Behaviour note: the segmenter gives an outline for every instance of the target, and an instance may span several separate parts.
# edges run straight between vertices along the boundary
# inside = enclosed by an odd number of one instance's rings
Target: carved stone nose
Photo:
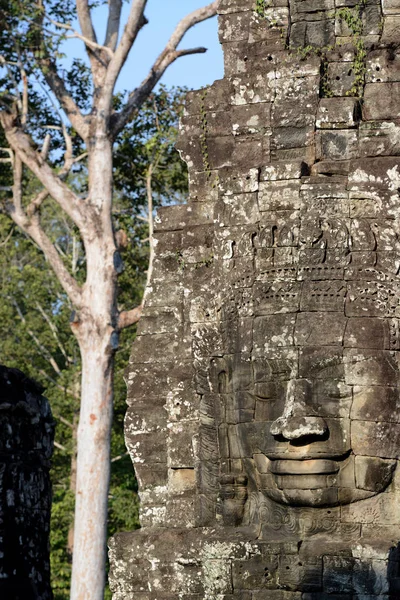
[[[314,414],[311,401],[313,392],[311,382],[306,379],[292,379],[288,384],[283,414],[273,422],[270,430],[272,435],[282,435],[285,439],[292,440],[298,439],[309,436],[322,436],[328,432],[328,426],[324,419]]]
[[[285,439],[292,440],[298,439],[309,436],[323,436],[328,431],[328,427],[324,419],[320,417],[310,416],[295,416],[284,416],[280,417],[273,422],[270,430],[272,435],[282,435]]]

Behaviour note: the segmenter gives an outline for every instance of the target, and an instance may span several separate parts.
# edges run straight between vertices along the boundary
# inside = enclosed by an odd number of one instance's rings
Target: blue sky
[[[149,21],[148,25],[141,31],[121,74],[117,87],[117,91],[130,90],[137,86],[147,74],[151,65],[165,45],[178,21],[187,14],[198,8],[207,4],[211,0],[149,0],[145,13]],[[190,30],[183,40],[180,47],[185,48],[205,46],[209,51],[205,54],[183,57],[175,62],[168,70],[161,81],[169,87],[178,85],[196,89],[211,83],[216,79],[223,78],[223,63],[222,50],[218,42],[217,27],[217,17],[196,26]],[[103,6],[98,9],[94,15],[94,20],[99,41],[103,42],[107,15],[107,8]],[[83,52],[82,42],[75,40],[68,44],[69,55]],[[126,16],[129,10],[130,2],[124,5],[122,23],[126,22]]]

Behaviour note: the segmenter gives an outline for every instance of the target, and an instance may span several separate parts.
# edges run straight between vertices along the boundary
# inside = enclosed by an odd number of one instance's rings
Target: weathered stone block
[[[227,14],[233,12],[238,12],[248,10],[253,10],[253,4],[252,0],[221,0],[218,6],[218,13],[222,15],[223,14]]]
[[[204,202],[215,202],[218,197],[218,188],[215,184],[217,173],[216,171],[202,171],[189,174],[189,187],[190,195],[193,201]]]
[[[301,127],[289,126],[287,127],[278,127],[273,129],[271,137],[271,148],[278,149],[287,149],[307,146],[312,144],[314,133],[314,128],[309,126]]]
[[[358,157],[358,132],[351,130],[336,130],[334,131],[319,131],[317,134],[317,158],[321,160],[344,160]]]
[[[211,203],[202,202],[190,206],[186,205],[176,205],[172,207],[168,207],[169,211],[161,207],[157,212],[157,215],[155,219],[155,227],[156,231],[172,231],[182,229],[187,226],[193,225],[197,226],[213,222],[212,221],[213,211],[213,204]]]
[[[372,387],[358,386],[354,386],[354,399],[351,412],[351,418],[357,420],[392,422],[397,423],[400,417],[400,406],[399,395],[396,388],[377,386]]]
[[[167,444],[168,454],[168,466],[173,469],[192,468],[194,467],[194,451],[193,446],[195,442],[195,436],[198,432],[198,426],[196,421],[186,421],[188,422],[170,423],[169,428]]]
[[[344,62],[333,62],[328,64],[327,77],[327,86],[330,92],[335,96],[346,96],[352,91],[355,80],[354,70],[351,64]]]
[[[304,312],[297,316],[294,336],[295,344],[301,346],[307,345],[312,346],[341,346],[343,343],[343,339],[346,326],[347,320],[342,313],[316,313],[312,314]]]
[[[349,557],[333,556],[324,556],[323,560],[324,572],[324,588],[329,594],[336,593],[344,593],[353,591],[353,574],[352,576],[355,560]]]
[[[248,193],[246,194],[242,194],[226,196],[222,196],[220,202],[217,203],[215,207],[215,219],[221,226],[232,225],[244,225],[258,222],[260,219],[260,215],[257,202],[257,195],[254,193]]]
[[[235,145],[234,141],[231,136],[224,136],[222,137],[207,138],[206,143],[207,150],[202,149],[202,155],[203,165],[205,159],[209,161],[210,167],[212,169],[218,169],[228,167],[232,164],[232,155],[234,151]]]
[[[260,180],[263,181],[274,181],[285,180],[298,179],[307,173],[307,166],[303,160],[294,160],[290,161],[278,161],[264,167],[261,171]]]
[[[164,307],[155,309],[154,307],[149,307],[146,313],[146,316],[139,321],[138,328],[138,335],[143,335],[159,333],[179,333],[182,326],[182,315],[178,309],[173,307],[169,308]]]
[[[387,44],[395,43],[399,41],[400,16],[399,12],[397,15],[389,16],[384,17],[383,29],[381,37],[381,42]]]
[[[266,182],[260,182],[258,197],[258,203],[260,211],[264,212],[269,211],[296,210],[300,208],[300,181],[270,181]]]
[[[321,589],[322,579],[322,558],[313,559],[309,559],[306,561],[296,561],[290,556],[281,556],[279,560],[279,581],[286,589],[299,590],[305,592],[309,592]]]
[[[193,494],[186,498],[173,497],[173,491],[171,497],[166,504],[165,525],[168,527],[183,527],[190,528],[195,527],[197,518],[196,519],[195,508],[196,508],[195,501]],[[189,589],[196,591],[196,589],[192,582],[187,582]],[[176,583],[177,585],[177,590],[182,589],[182,585],[179,579]],[[200,575],[197,568],[196,571],[198,578],[199,589],[201,589],[200,580]]]
[[[319,76],[289,77],[283,77],[287,73],[283,72],[274,82],[274,86],[276,90],[276,96],[272,108],[272,127],[303,127],[306,125],[314,125],[315,119],[315,113],[318,102],[318,96],[320,79]],[[295,110],[294,108],[293,101],[295,101]]]
[[[335,38],[334,27],[334,18],[324,18],[330,14],[321,11],[320,16],[321,20],[317,20],[313,22],[307,22],[307,24],[305,35],[305,41],[306,45],[315,46],[319,48],[324,48],[333,45]]]
[[[356,521],[360,523],[375,525],[387,525],[391,524],[395,525],[399,525],[399,518],[396,506],[396,498],[395,494],[389,493],[385,493],[366,499],[362,503],[358,502],[343,506],[341,510],[342,516],[342,521],[347,522]]]
[[[330,176],[339,175],[345,175],[349,173],[350,167],[350,160],[324,160],[319,162],[312,166],[311,173],[313,175],[326,175]],[[338,208],[342,214],[346,212],[345,209]],[[334,206],[337,206],[336,202]]]
[[[363,348],[390,349],[389,334],[389,324],[385,319],[372,318],[368,320],[368,327],[366,326],[365,321],[361,318],[350,318],[348,321],[344,343],[344,347]]]
[[[135,473],[139,486],[143,488],[151,487],[166,486],[168,481],[167,476],[167,467],[166,463],[157,464],[157,463],[148,464],[144,464],[136,463],[134,469],[135,467]]]
[[[322,98],[319,104],[317,116],[316,126],[323,129],[343,129],[347,127],[354,127],[356,123],[358,106],[356,99],[355,98]]]
[[[382,31],[382,22],[381,7],[378,3],[378,5],[372,5],[366,6],[364,10],[362,15],[363,31],[363,35],[370,36],[381,35]]]
[[[137,399],[134,404],[134,405],[128,408],[125,418],[125,427],[132,435],[142,433],[148,433],[165,428],[167,424],[166,411],[164,410],[165,404],[165,397],[161,396],[155,397],[151,397],[147,396],[145,400],[141,399]],[[148,413],[149,405],[154,408],[149,416]]]
[[[268,43],[276,44],[279,47],[284,48],[284,41],[286,38],[286,33],[289,23],[289,11],[287,7],[280,6],[282,7],[266,7],[264,13],[263,17],[254,14],[250,22],[249,44],[258,43],[264,40]]]
[[[256,166],[259,167],[269,161],[270,151],[270,138],[268,134],[259,139],[255,139],[251,136],[245,138],[241,137],[235,139],[232,154],[232,160],[241,168],[248,168]]]
[[[382,6],[383,14],[386,15],[395,14],[399,14],[400,12],[400,5],[399,0],[383,0],[382,2]]]
[[[262,106],[254,105],[243,105],[233,106],[231,112],[231,119],[232,133],[235,135],[242,135],[263,134],[270,125],[271,103],[262,103]]]
[[[388,155],[395,156],[400,155],[400,127],[396,122],[374,122],[366,123],[359,132],[360,156],[371,156]]]
[[[305,281],[302,289],[301,302],[301,311],[317,311],[337,312],[343,309],[344,301],[346,293],[346,287],[341,281],[313,282]]]
[[[248,40],[249,36],[250,17],[251,13],[247,11],[244,12],[221,14],[219,21],[219,39],[221,43],[229,41],[235,41]]]
[[[238,173],[232,173],[228,170],[222,169],[224,170],[219,171],[219,189],[224,195],[229,195],[254,192],[258,190],[259,169],[254,168]]]
[[[270,84],[270,79],[266,76],[257,76],[253,74],[245,77],[241,76],[231,77],[231,84],[232,88],[231,95],[231,103],[234,105],[242,105],[255,103],[270,102],[274,97],[274,91]]]
[[[167,454],[166,443],[166,435],[165,431],[160,431],[148,433],[136,433],[134,430],[132,433],[129,427],[125,431],[125,438],[127,447],[133,463],[144,464],[144,463],[155,464],[153,463],[161,464],[166,463]],[[153,445],[155,441],[157,445]]]
[[[387,82],[393,82],[400,81],[400,56],[389,51],[371,51],[368,55],[366,63],[366,80],[368,83]]]
[[[171,362],[178,354],[182,360],[190,358],[191,352],[190,340],[186,339],[183,341],[174,333],[162,333],[158,334],[136,336],[135,355],[136,359],[142,363],[157,362]]]
[[[385,83],[370,83],[365,86],[363,111],[363,115],[366,120],[398,119],[400,116],[400,109],[396,103],[396,98],[400,91],[400,82],[387,82]]]
[[[387,460],[379,458],[366,456],[355,456],[355,468],[356,486],[361,489],[369,490],[375,492],[381,492],[386,488],[392,477],[392,474],[395,468],[395,464],[393,460]]]
[[[396,369],[396,360],[390,351],[369,349],[356,349],[350,348],[344,350],[344,360],[346,376],[346,382],[350,385],[358,385],[365,386],[372,385],[395,386],[397,380]]]
[[[400,427],[399,423],[375,423],[371,421],[352,421],[351,430],[352,447],[355,454],[357,455],[378,457],[390,459],[397,459],[399,455]]]
[[[222,45],[224,52],[224,72],[226,77],[242,74],[248,72],[248,68],[249,58],[247,50],[248,46],[246,42],[229,42]]]

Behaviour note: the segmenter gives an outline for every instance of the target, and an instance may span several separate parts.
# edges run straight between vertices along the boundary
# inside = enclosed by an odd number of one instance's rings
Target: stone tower
[[[400,1],[390,0],[221,0],[219,10],[220,40],[224,49],[225,77],[207,89],[189,93],[179,148],[191,175],[189,204],[158,211],[154,273],[128,371],[128,405],[126,438],[140,486],[142,530],[116,536],[111,542],[111,583],[115,600],[367,600],[400,598],[400,468],[400,352]]]

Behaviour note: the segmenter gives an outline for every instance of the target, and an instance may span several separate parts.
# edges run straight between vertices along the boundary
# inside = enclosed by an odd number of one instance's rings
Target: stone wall
[[[126,439],[140,485],[142,531],[122,534],[110,541],[111,581],[115,600],[219,599],[262,600],[368,600],[400,597],[400,518],[399,507],[400,399],[399,395],[400,241],[400,3],[396,0],[291,0],[220,0],[219,28],[225,59],[225,77],[207,89],[189,93],[179,148],[189,167],[190,199],[187,205],[160,209],[157,218],[154,272],[128,370],[128,405]]]
[[[0,366],[0,598],[7,600],[51,600],[49,548],[50,513],[51,507],[51,487],[49,475],[50,460],[53,448],[54,425],[48,402],[41,394],[42,390],[39,385],[25,377],[20,371]]]

